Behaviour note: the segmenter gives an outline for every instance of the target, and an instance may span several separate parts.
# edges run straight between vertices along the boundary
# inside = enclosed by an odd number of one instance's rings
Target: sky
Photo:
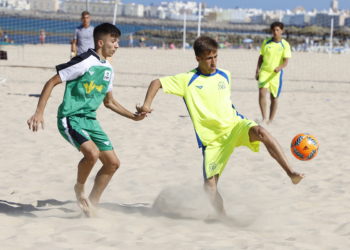
[[[199,3],[200,2],[205,2],[208,7],[212,7],[216,6],[220,8],[233,8],[237,7],[244,8],[254,8],[266,10],[273,10],[280,9],[285,10],[287,9],[292,10],[298,6],[302,6],[305,10],[310,11],[315,8],[320,11],[326,9],[327,11],[330,7],[331,0],[243,0],[245,1],[239,0],[190,0],[190,1]],[[169,0],[121,0],[122,3],[133,3],[142,4],[148,6],[152,4],[157,5],[163,2],[174,2]],[[338,0],[339,9],[350,9],[350,0]],[[183,0],[182,0],[184,2],[188,2]]]

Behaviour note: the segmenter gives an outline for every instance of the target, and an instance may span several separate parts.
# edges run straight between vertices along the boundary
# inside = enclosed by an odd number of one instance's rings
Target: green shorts
[[[278,73],[274,73],[276,72],[270,73],[265,71],[261,71],[259,74],[258,85],[259,83],[259,89],[261,88],[265,88],[269,89],[271,94],[276,98],[278,98],[281,92],[282,88],[282,82],[283,70],[282,70]]]
[[[249,148],[254,152],[259,152],[260,141],[250,142],[249,133],[250,128],[254,126],[258,126],[257,122],[243,118],[239,118],[241,119],[232,130],[232,131],[222,136],[208,145],[202,147],[203,157],[203,175],[205,180],[209,178],[218,174],[221,175],[229,159],[235,148],[241,146],[245,146]]]
[[[57,123],[59,131],[64,138],[71,144],[79,150],[80,146],[85,142],[90,140],[94,142],[100,151],[106,151],[113,150],[112,144],[106,134],[102,129],[99,123],[96,119],[83,117],[73,116],[69,116],[71,117],[58,118]]]

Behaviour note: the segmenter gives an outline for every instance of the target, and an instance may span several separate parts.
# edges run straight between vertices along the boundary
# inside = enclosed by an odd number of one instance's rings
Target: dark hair
[[[280,27],[282,31],[284,28],[284,24],[281,22],[275,22],[271,24],[270,29],[272,30],[276,27]]]
[[[89,15],[91,14],[87,11],[83,11],[81,15],[81,17],[84,17],[85,15]]]
[[[199,57],[206,51],[217,51],[218,47],[219,47],[217,42],[212,38],[207,36],[202,35],[196,39],[193,46],[195,53],[195,55]]]
[[[101,37],[107,36],[105,35],[110,35],[117,38],[121,36],[121,31],[114,25],[110,23],[102,23],[94,28],[94,30],[93,34],[95,46],[96,46],[97,42],[103,38]]]

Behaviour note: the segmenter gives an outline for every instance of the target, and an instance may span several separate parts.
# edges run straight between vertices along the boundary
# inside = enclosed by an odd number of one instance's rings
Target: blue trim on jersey
[[[274,38],[270,38],[272,39],[267,42],[266,43],[265,45],[269,44],[269,43],[274,42],[273,39]]]
[[[206,172],[205,169],[205,152],[206,146],[203,146],[202,148],[203,162],[203,175],[205,181],[207,178]]]
[[[201,72],[197,67],[196,69],[198,74],[199,73],[201,75],[207,76],[208,77],[216,75],[218,73],[218,69],[216,69],[216,72],[212,74],[205,74]]]
[[[239,114],[237,110],[235,108],[233,104],[232,103],[232,107],[236,112],[237,116],[242,117],[240,118],[245,119],[243,115]]]
[[[218,69],[217,68],[217,73],[226,78],[227,82],[228,82],[228,85],[230,83],[228,77],[226,73]]]
[[[197,140],[199,148],[203,147],[203,144],[200,139],[195,129],[196,128],[194,128],[196,135]],[[192,118],[187,105],[185,98],[183,98],[184,101],[187,109],[191,118],[192,122],[193,122]]]
[[[278,88],[277,99],[279,97],[282,87],[282,82],[283,70],[281,70],[280,79],[279,90]]]
[[[192,77],[188,85],[189,87],[193,81],[194,81],[200,76],[201,72],[197,70],[196,72]]]
[[[284,49],[285,49],[284,44],[283,46],[282,39],[280,42],[283,48]]]

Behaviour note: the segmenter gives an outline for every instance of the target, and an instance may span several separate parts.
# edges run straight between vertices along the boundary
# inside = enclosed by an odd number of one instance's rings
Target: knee
[[[215,194],[217,192],[217,188],[213,177],[211,177],[207,179],[204,183],[204,188],[207,193]]]
[[[259,137],[260,141],[264,143],[265,142],[269,140],[270,139],[270,135],[268,131],[262,127],[260,126],[258,127],[257,136]]]
[[[110,161],[106,167],[107,167],[109,171],[114,173],[115,172],[119,169],[120,165],[120,162],[118,158],[115,159]]]
[[[94,149],[91,149],[86,155],[85,153],[85,158],[89,161],[94,164],[96,163],[99,157],[99,153],[100,153],[98,148]]]

